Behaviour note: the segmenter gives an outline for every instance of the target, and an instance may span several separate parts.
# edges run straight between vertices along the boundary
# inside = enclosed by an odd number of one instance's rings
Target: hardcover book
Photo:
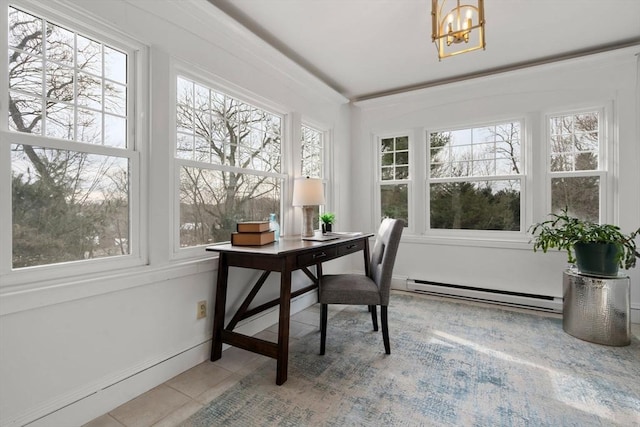
[[[246,221],[237,223],[237,232],[250,232],[257,233],[262,232],[269,231],[270,226],[269,225],[269,221]]]
[[[240,232],[232,233],[231,237],[231,241],[232,245],[245,246],[258,246],[265,245],[271,243],[275,241],[275,235],[274,231],[265,231],[263,232]]]

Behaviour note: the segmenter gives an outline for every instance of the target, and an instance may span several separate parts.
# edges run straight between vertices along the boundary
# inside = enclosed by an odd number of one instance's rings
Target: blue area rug
[[[372,332],[369,313],[363,307],[348,307],[329,319],[326,356],[319,356],[319,332],[310,334],[293,343],[290,349],[288,381],[282,386],[275,386],[275,361],[269,361],[193,415],[183,426],[542,426],[640,426],[640,342],[634,336],[629,347],[609,347],[582,341],[563,332],[561,319],[507,310],[492,306],[479,306],[393,292],[389,309],[391,355],[384,355],[381,333]]]

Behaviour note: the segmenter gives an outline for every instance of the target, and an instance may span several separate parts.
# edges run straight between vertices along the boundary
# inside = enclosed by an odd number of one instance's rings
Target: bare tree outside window
[[[599,113],[594,111],[575,114],[571,114],[554,116],[549,119],[550,131],[550,154],[549,163],[551,178],[551,198],[552,212],[558,213],[565,208],[573,216],[593,222],[600,222],[600,199],[601,169],[599,165],[600,149]]]
[[[429,133],[429,193],[430,209],[429,216],[431,229],[451,229],[517,231],[521,228],[521,140],[520,122],[508,122],[482,127]]]
[[[34,144],[11,143],[13,249],[13,267],[17,268],[130,254],[129,190],[130,152],[121,154],[127,147],[127,54],[84,35],[10,6],[8,19],[9,95],[9,131],[35,135]],[[98,152],[93,147],[102,147]]]
[[[282,117],[182,77],[177,77],[176,132],[176,159],[180,167],[180,246],[187,247],[228,240],[238,221],[268,219],[269,213],[279,213],[282,181],[284,177],[281,173],[281,137]]]

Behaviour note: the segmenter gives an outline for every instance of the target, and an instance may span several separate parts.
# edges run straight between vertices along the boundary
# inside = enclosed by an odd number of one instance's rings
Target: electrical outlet
[[[207,315],[207,302],[205,301],[199,301],[197,304],[197,319],[201,319],[206,317]]]

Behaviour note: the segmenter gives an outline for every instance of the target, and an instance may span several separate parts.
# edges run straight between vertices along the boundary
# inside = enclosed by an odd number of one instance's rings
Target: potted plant
[[[330,212],[327,212],[320,215],[320,219],[322,223],[322,232],[324,233],[333,231],[332,230],[332,226],[335,221],[335,214]]]
[[[599,224],[579,219],[568,214],[567,209],[563,209],[560,214],[550,214],[551,219],[532,225],[529,230],[533,237],[534,251],[541,250],[546,253],[548,249],[553,248],[567,251],[569,263],[575,264],[582,274],[610,277],[617,276],[619,268],[628,269],[636,266],[636,258],[640,256],[636,248],[635,238],[640,232],[640,228],[627,235],[623,234],[618,226],[607,224]]]

